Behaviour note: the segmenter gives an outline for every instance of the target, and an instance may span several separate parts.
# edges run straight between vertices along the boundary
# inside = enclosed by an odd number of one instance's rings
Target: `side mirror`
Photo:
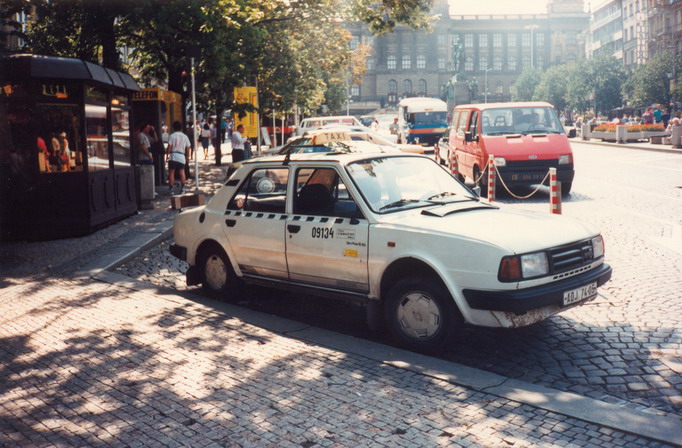
[[[577,129],[573,128],[569,130],[568,134],[568,138],[575,138],[577,134],[576,135],[576,130]]]
[[[464,133],[465,138],[465,142],[472,142],[476,140],[471,131],[468,131]]]

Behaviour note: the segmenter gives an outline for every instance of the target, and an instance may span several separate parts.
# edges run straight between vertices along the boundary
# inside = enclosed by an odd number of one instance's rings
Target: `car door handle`
[[[297,233],[300,231],[301,227],[302,226],[296,225],[287,225],[287,229],[292,233]]]
[[[226,218],[225,223],[228,227],[234,227],[236,224],[236,220],[231,219],[227,219]]]

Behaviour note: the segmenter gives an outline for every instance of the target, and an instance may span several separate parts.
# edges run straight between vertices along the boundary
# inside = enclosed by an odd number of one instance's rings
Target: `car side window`
[[[294,200],[294,213],[312,215],[332,217],[363,218],[363,216],[338,173],[333,168],[300,168],[296,174],[296,194]]]
[[[469,125],[469,132],[471,132],[472,137],[474,137],[478,135],[478,113],[477,111],[473,111],[471,115],[471,117]]]
[[[246,180],[242,183],[237,191],[228,204],[227,209],[239,211],[256,211],[276,213],[285,213],[286,198],[286,194],[289,172],[288,168],[283,167],[281,168],[266,168],[254,170]]]

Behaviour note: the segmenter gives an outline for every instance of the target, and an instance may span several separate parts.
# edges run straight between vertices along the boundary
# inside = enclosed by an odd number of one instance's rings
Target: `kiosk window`
[[[55,104],[37,104],[34,116],[37,132],[36,150],[38,154],[38,168],[41,173],[63,173],[83,171],[83,154],[81,146],[81,114],[80,109],[77,105]]]
[[[127,166],[131,166],[130,133],[129,110],[115,107],[112,107],[111,111],[112,121],[113,150],[114,158],[114,164],[116,167]]]
[[[100,106],[85,104],[86,119],[88,166],[88,171],[96,171],[110,168],[108,145],[109,132],[107,122],[107,110],[106,106]]]

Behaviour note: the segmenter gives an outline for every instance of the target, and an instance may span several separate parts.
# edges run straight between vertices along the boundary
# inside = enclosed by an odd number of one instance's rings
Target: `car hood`
[[[598,235],[596,229],[585,223],[563,216],[506,208],[491,207],[486,204],[473,201],[467,204],[448,204],[432,207],[412,209],[380,216],[381,224],[421,233],[427,232],[493,244],[515,253],[523,253],[569,243],[589,238]]]
[[[504,157],[508,160],[527,160],[530,158],[540,160],[546,160],[557,159],[559,155],[571,153],[571,148],[565,134],[533,134],[525,135],[515,134],[504,136],[488,136],[485,143],[488,154],[493,154],[497,157]]]

